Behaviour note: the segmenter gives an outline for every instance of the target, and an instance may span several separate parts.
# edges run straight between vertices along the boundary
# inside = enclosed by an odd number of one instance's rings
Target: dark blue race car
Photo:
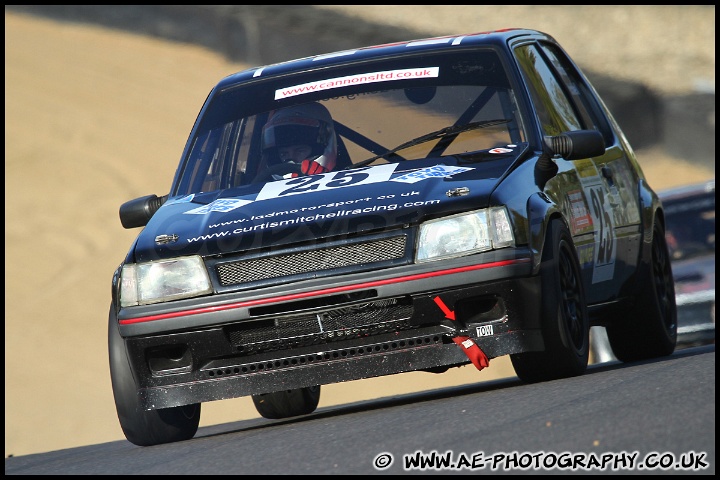
[[[677,336],[675,296],[662,204],[647,182],[626,139],[587,79],[552,37],[532,30],[510,30],[418,40],[327,54],[246,70],[222,79],[207,97],[189,136],[168,195],[137,198],[119,208],[124,228],[143,227],[113,278],[109,326],[109,351],[112,383],[119,420],[127,439],[138,446],[185,440],[196,435],[202,402],[250,395],[263,418],[282,418],[311,413],[318,405],[321,385],[412,371],[440,372],[471,363],[482,370],[496,357],[509,355],[520,380],[534,382],[580,375],[587,369],[591,325],[607,325],[614,354],[624,362],[672,354]]]

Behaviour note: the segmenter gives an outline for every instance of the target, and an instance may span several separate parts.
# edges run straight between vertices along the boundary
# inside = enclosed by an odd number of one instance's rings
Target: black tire
[[[302,388],[282,391],[252,396],[254,404],[259,414],[263,417],[269,419],[279,419],[309,414],[315,411],[319,402],[321,389],[320,385]]]
[[[118,418],[122,429],[128,441],[139,446],[147,446],[182,441],[192,438],[196,433],[199,425],[201,404],[193,404],[184,406],[148,411],[142,409],[139,402],[136,384],[130,366],[124,342],[120,335],[116,318],[112,308],[109,317],[108,337],[109,357],[111,380]]]
[[[587,368],[589,353],[589,318],[579,262],[571,235],[565,223],[559,219],[554,219],[549,223],[542,259],[540,272],[542,291],[541,319],[545,350],[541,352],[529,352],[510,355],[516,374],[522,381],[531,383],[575,376],[583,374]]]
[[[615,355],[620,361],[629,362],[670,355],[674,352],[677,340],[677,312],[674,283],[671,267],[671,260],[662,224],[655,218],[651,248],[651,261],[640,266],[637,284],[641,286],[635,305],[628,311],[622,314],[607,326],[608,340]]]

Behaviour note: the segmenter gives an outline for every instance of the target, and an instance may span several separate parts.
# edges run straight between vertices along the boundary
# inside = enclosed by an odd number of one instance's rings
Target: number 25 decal
[[[614,234],[611,216],[605,208],[603,208],[604,203],[604,192],[600,189],[592,189],[591,194],[592,207],[596,218],[599,219],[598,246],[597,264],[602,265],[610,263],[614,255],[614,245],[613,238]]]
[[[394,163],[371,167],[333,172],[305,177],[300,177],[267,183],[257,196],[256,201],[293,195],[324,191],[353,186],[383,182],[389,180],[398,164]]]

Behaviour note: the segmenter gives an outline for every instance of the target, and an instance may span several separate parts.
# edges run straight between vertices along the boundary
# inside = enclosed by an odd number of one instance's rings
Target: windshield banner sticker
[[[274,99],[277,100],[310,93],[353,85],[367,84],[390,81],[439,77],[439,67],[427,67],[425,68],[419,68],[392,70],[381,71],[328,79],[324,80],[291,86],[276,90]]]

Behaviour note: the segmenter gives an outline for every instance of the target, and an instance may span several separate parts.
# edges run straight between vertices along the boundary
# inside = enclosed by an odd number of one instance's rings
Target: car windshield
[[[498,158],[476,154],[525,142],[527,137],[510,81],[496,53],[487,49],[460,53],[410,56],[365,64],[357,63],[340,68],[309,70],[290,76],[262,78],[226,88],[211,95],[196,123],[172,190],[174,196],[232,188],[277,179],[293,172],[278,168],[279,161],[268,154],[273,136],[263,129],[272,117],[280,118],[283,110],[304,111],[308,104],[320,104],[327,110],[335,137],[333,168],[339,170],[369,165],[442,157],[445,163],[458,162],[457,157],[470,156],[476,161]],[[309,118],[308,125],[318,119]]]

